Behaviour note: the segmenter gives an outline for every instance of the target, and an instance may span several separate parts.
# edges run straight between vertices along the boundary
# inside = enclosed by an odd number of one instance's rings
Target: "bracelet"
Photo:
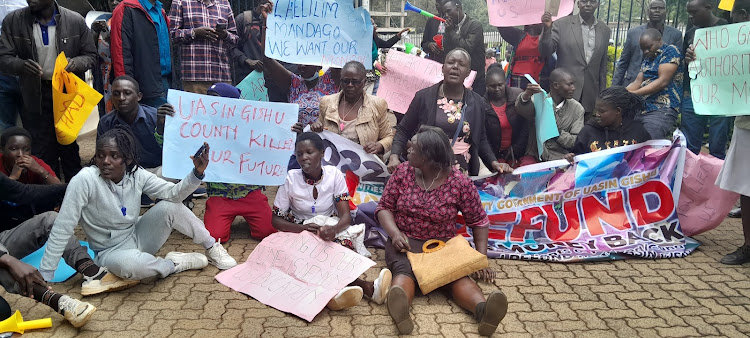
[[[193,171],[194,176],[199,179],[201,180],[205,177],[205,173],[201,174],[198,173],[197,169],[194,168]]]
[[[191,39],[194,40],[195,40],[196,35],[195,30],[191,30]]]

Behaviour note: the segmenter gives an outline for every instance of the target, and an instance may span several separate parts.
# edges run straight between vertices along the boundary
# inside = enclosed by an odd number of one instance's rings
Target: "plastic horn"
[[[47,318],[36,320],[27,321],[23,321],[20,311],[16,311],[13,315],[4,321],[0,322],[0,332],[14,332],[23,334],[25,330],[48,328],[52,327],[52,323],[51,318]]]
[[[406,2],[404,8],[405,11],[412,11],[420,14],[429,18],[432,18],[445,23],[445,19],[430,13],[419,8],[414,6],[407,1]]]

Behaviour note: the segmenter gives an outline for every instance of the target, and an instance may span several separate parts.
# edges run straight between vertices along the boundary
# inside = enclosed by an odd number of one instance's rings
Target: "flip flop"
[[[413,331],[414,325],[409,312],[409,305],[407,295],[401,286],[392,286],[388,292],[387,301],[387,308],[389,314],[394,321],[400,334],[404,335],[409,334]]]
[[[507,313],[508,305],[507,298],[502,291],[498,290],[491,293],[486,302],[484,314],[479,323],[478,333],[483,336],[491,336],[495,331],[500,322],[505,316]]]

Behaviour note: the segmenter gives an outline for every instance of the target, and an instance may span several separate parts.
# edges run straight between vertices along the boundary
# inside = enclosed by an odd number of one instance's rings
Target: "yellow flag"
[[[727,11],[732,11],[734,4],[735,0],[721,0],[720,4],[719,4],[718,8]]]
[[[61,52],[56,59],[54,71],[52,78],[53,96],[53,107],[55,126],[57,141],[63,145],[68,145],[75,141],[83,125],[94,108],[102,98],[102,95],[95,90],[73,73],[65,71],[68,62],[64,52]]]

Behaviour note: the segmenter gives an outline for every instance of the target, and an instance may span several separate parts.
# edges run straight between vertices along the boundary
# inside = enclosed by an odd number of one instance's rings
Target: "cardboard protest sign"
[[[293,152],[296,136],[290,127],[297,121],[298,111],[298,104],[251,101],[203,95],[174,90],[169,90],[168,101],[175,109],[175,117],[167,117],[165,126],[162,173],[168,178],[183,179],[193,168],[193,163],[189,156],[193,155],[205,141],[210,145],[210,162],[203,181],[210,182],[268,185],[281,185],[285,180],[289,158]]]
[[[55,124],[55,130],[58,143],[65,145],[70,144],[76,140],[78,135],[86,120],[103,96],[74,74],[65,71],[68,62],[64,52],[61,52],[56,59],[52,80],[53,112]]]
[[[274,4],[273,12],[268,16],[265,46],[265,52],[268,57],[295,64],[319,65],[326,67],[342,67],[345,63],[353,60],[361,62],[368,70],[372,68],[373,27],[370,20],[369,12],[363,8],[354,8],[351,0],[277,0]]]
[[[688,74],[691,79],[691,95],[696,113],[702,115],[725,116],[750,115],[750,68],[746,66],[750,60],[750,23],[746,22],[729,25],[725,25],[696,30],[693,45],[695,49],[696,60],[688,64]]]
[[[312,321],[315,317],[338,292],[376,263],[336,243],[325,241],[307,231],[299,233],[277,232],[267,237],[256,246],[246,262],[217,275],[216,280],[236,291],[249,295],[262,303],[282,311],[294,314],[308,321]]]
[[[431,86],[439,82],[443,79],[442,64],[434,61],[392,50],[387,53],[386,62],[387,71],[381,76],[377,96],[386,100],[388,104],[388,108],[399,113],[406,113],[411,102],[417,91]],[[477,73],[472,70],[470,74],[463,83],[467,88],[471,88]]]
[[[237,86],[237,87],[241,92],[240,98],[245,100],[262,101],[269,101],[268,91],[265,85],[265,79],[263,73],[256,70],[252,72],[241,81]]]
[[[686,236],[691,236],[711,230],[720,225],[728,213],[734,206],[739,197],[737,193],[724,190],[716,186],[715,182],[723,164],[723,160],[704,154],[697,155],[687,150],[682,184],[677,211],[682,229]]]
[[[528,0],[487,0],[489,20],[490,25],[498,27],[505,27],[518,26],[541,23],[541,18],[544,13],[548,5],[551,12],[555,9],[551,2],[558,0],[549,0],[545,1],[539,0],[532,1]],[[575,0],[559,0],[557,15],[553,12],[552,20],[569,15],[573,11]]]

